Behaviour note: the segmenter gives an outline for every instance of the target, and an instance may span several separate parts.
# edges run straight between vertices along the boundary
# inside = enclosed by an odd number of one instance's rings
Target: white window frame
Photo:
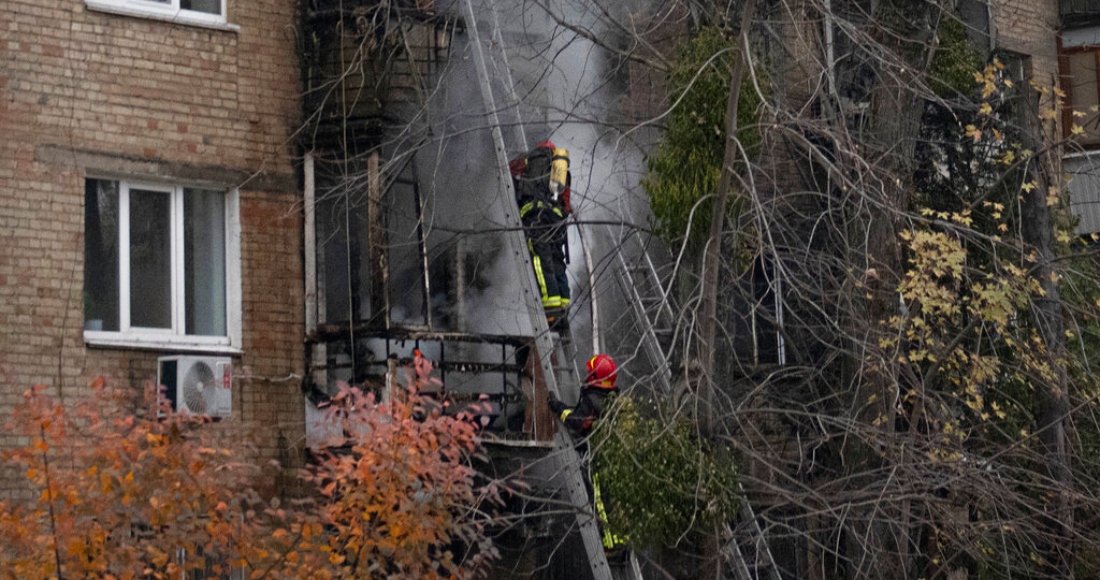
[[[227,8],[228,0],[220,0],[220,14],[212,14],[200,11],[184,9],[180,9],[180,0],[168,0],[164,2],[158,2],[154,0],[85,0],[85,6],[90,10],[166,21],[177,23],[228,30],[239,30],[239,26],[227,23]]]
[[[242,337],[241,263],[239,189],[217,186],[141,181],[114,177],[88,175],[86,179],[98,179],[118,182],[118,222],[119,276],[118,285],[119,331],[84,330],[84,342],[91,346],[164,349],[182,352],[195,352],[237,354],[241,353]],[[187,335],[185,330],[184,243],[184,189],[190,187],[225,191],[225,264],[226,336]],[[130,261],[129,201],[131,189],[170,193],[171,246],[172,328],[148,328],[131,326]]]

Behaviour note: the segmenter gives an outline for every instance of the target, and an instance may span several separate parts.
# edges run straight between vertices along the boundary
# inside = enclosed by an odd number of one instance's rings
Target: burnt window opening
[[[464,329],[459,316],[464,286],[476,277],[468,262],[477,260],[478,256],[467,259],[463,238],[448,234],[443,241],[433,240],[429,248],[430,225],[433,219],[420,187],[413,158],[407,157],[404,164],[385,163],[378,152],[351,162],[318,160],[316,164],[316,196],[314,204],[317,326],[308,330],[311,337],[328,337],[315,343],[309,356],[313,367],[334,370],[330,378],[318,381],[326,391],[335,388],[336,380],[360,384],[367,379],[366,367],[379,362],[364,345],[364,337],[399,329],[403,331],[428,332],[440,330],[456,331]],[[394,175],[384,175],[387,167]]]
[[[352,326],[363,322],[384,324],[382,302],[376,294],[380,277],[381,256],[372,251],[371,236],[379,232],[382,226],[380,210],[371,175],[378,162],[369,160],[364,168],[359,164],[319,163],[317,194],[315,205],[318,296],[318,322],[322,324]]]
[[[303,101],[304,117],[309,125],[303,133],[305,149],[344,150],[383,142],[402,105],[420,106],[433,79],[450,54],[452,38],[459,22],[455,17],[436,13],[432,0],[385,2],[374,0],[343,1],[329,0],[309,0],[302,11],[304,32],[300,38],[299,51],[304,88]]]
[[[742,298],[735,307],[734,349],[739,363],[755,366],[785,364],[786,358],[784,339],[780,331],[783,321],[782,287],[781,280],[770,260],[756,258],[748,269],[738,280],[740,294]]]
[[[383,174],[378,152],[361,161],[329,163],[326,171],[318,171],[317,197],[315,202],[318,293],[318,321],[321,325],[374,328],[403,327],[420,330],[432,330],[434,325],[429,310],[433,279],[450,276],[449,269],[435,268],[435,276],[430,275],[426,222],[425,205],[412,163],[394,169],[397,176],[390,178]],[[447,281],[439,280],[438,284],[445,289]]]

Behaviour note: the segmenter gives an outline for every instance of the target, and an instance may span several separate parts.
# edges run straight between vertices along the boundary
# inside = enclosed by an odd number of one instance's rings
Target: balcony
[[[1062,21],[1063,26],[1066,30],[1093,26],[1100,24],[1100,3],[1096,0],[1059,0],[1059,15]]]
[[[375,0],[306,0],[302,9],[303,32],[299,46],[304,89],[303,114],[308,130],[302,132],[306,149],[367,151],[381,140],[387,126],[400,126],[404,107],[416,108],[434,76],[438,63],[448,55],[451,35],[459,23],[452,17],[436,15],[432,0],[385,2]]]

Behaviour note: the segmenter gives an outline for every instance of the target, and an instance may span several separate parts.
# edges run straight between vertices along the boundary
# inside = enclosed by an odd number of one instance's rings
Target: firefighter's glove
[[[548,402],[550,410],[556,415],[560,415],[562,412],[568,408],[568,406],[557,398],[553,393],[548,393]]]

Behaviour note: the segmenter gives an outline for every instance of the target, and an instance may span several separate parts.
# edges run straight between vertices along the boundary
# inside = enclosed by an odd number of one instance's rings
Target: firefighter
[[[550,410],[560,417],[563,422],[576,437],[584,437],[591,433],[595,423],[600,417],[610,395],[619,392],[616,386],[617,372],[617,365],[611,357],[605,354],[600,354],[591,358],[586,365],[588,374],[576,405],[571,407],[559,400],[551,393],[549,402]]]
[[[612,395],[618,392],[616,385],[617,373],[617,365],[611,357],[605,354],[598,354],[587,361],[587,377],[578,402],[574,407],[570,407],[556,398],[552,393],[549,397],[549,405],[551,410],[560,417],[565,426],[578,438],[583,438],[589,435],[604,412]],[[614,532],[609,525],[605,506],[600,487],[600,474],[598,465],[594,465],[592,471],[593,475],[591,486],[588,490],[600,522],[601,542],[609,559],[620,560],[626,555],[624,548],[626,538]]]
[[[513,178],[521,223],[524,229],[543,305],[551,321],[569,307],[571,301],[569,285],[566,273],[567,255],[567,230],[565,222],[571,212],[569,200],[571,178],[568,167],[568,153],[548,140],[540,143],[524,156],[511,161],[509,165]]]

